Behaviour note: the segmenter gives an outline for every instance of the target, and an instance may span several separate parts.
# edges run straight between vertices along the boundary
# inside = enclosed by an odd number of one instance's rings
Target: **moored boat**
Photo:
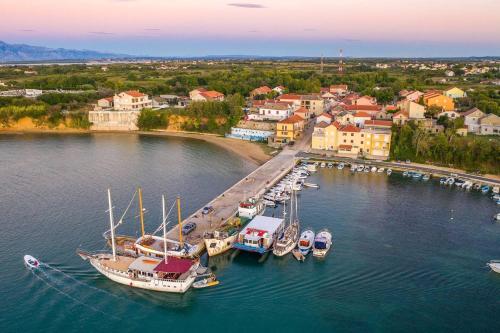
[[[320,186],[318,184],[305,182],[304,185],[306,187],[315,188],[319,188]]]
[[[284,228],[283,234],[276,240],[273,250],[273,254],[277,256],[283,256],[287,254],[293,250],[296,246],[297,242],[299,238],[300,226],[298,218],[298,205],[296,195],[293,191],[291,195],[290,206],[289,223]],[[286,216],[286,207],[284,207],[283,213],[284,219]]]
[[[323,230],[316,234],[315,239],[314,237],[313,252],[313,256],[318,257],[325,257],[329,250],[330,250],[332,243],[332,236],[330,232],[326,229],[323,229]]]
[[[393,169],[387,169],[387,173],[386,171],[387,175],[391,175],[393,171],[391,170]]]
[[[258,215],[262,214],[265,209],[265,206],[262,201],[258,200],[255,198],[250,198],[241,202],[240,203],[238,207],[238,216],[244,218],[251,219],[257,215]]]
[[[385,172],[385,168],[381,167],[379,168],[378,168],[377,172],[380,173],[381,173]]]
[[[312,248],[314,241],[315,235],[314,231],[310,229],[305,229],[301,234],[298,243],[298,248],[300,252],[304,255],[308,254]]]
[[[221,282],[219,282],[214,274],[209,274],[208,276],[204,278],[193,283],[193,288],[199,289],[218,285]]]
[[[274,243],[283,231],[284,225],[284,219],[264,216],[257,216],[251,221],[238,233],[237,238],[232,247],[236,249],[263,254],[271,250]]]
[[[209,256],[214,256],[223,253],[232,248],[233,243],[234,243],[241,228],[241,218],[234,218],[229,220],[221,226],[217,228],[212,232],[208,232],[204,234],[204,241],[207,252]]]
[[[346,165],[342,162],[338,164],[337,168],[338,170],[342,170],[345,166]]]

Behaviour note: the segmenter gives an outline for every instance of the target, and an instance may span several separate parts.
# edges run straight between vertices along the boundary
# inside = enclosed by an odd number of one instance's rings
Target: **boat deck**
[[[239,203],[246,198],[263,195],[267,189],[271,187],[292,169],[295,164],[295,160],[296,150],[288,149],[284,149],[282,152],[261,166],[210,202],[205,206],[211,206],[215,209],[208,215],[203,215],[201,208],[183,221],[183,223],[194,222],[197,226],[195,230],[188,235],[183,237],[185,241],[193,245],[198,245],[198,255],[204,248],[203,236],[205,232],[212,232],[223,224],[227,220],[235,215],[237,211]],[[179,240],[178,226],[169,231],[167,238],[175,240]]]
[[[116,257],[116,261],[113,261],[110,257],[110,260],[102,260],[100,261],[101,265],[102,265],[108,268],[121,271],[125,271],[126,272],[131,264],[135,261],[135,258],[126,256],[121,256],[117,255]]]

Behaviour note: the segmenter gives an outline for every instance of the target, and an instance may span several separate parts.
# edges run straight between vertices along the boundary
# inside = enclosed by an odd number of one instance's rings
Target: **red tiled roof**
[[[139,92],[140,91],[131,90],[129,91],[123,92],[126,94],[133,97],[142,97],[146,96],[146,95]]]
[[[343,126],[337,121],[335,121],[331,124],[333,125],[338,129],[339,129]]]
[[[354,117],[362,118],[360,117],[367,118],[371,118],[371,115],[369,113],[363,112],[358,112],[354,114]]]
[[[298,113],[307,113],[310,111],[306,108],[302,107],[300,108],[293,112]]]
[[[252,93],[257,94],[266,94],[272,91],[272,89],[270,87],[266,86],[262,86],[257,88],[256,87],[253,91],[252,89]]]
[[[393,105],[387,105],[385,108],[386,111],[390,111],[397,110],[397,106]]]
[[[317,117],[323,116],[328,118],[333,119],[333,116],[325,112],[324,112],[319,116]]]
[[[383,108],[379,105],[345,105],[344,108],[345,110],[352,111],[379,111]]]
[[[381,120],[368,120],[364,122],[364,126],[385,126],[390,127],[392,126],[392,122],[391,121]]]
[[[345,84],[340,84],[338,85],[330,85],[330,90],[335,89],[340,89],[347,90],[348,88],[349,87]]]
[[[330,127],[330,124],[326,122],[323,121],[315,125],[315,127],[324,128],[328,127],[329,125]]]
[[[209,99],[213,99],[217,98],[222,97],[225,95],[221,93],[216,91],[203,91],[205,92],[201,92],[201,95],[206,98]]]
[[[113,102],[114,100],[114,98],[112,97],[104,97],[106,98],[102,98],[108,101]]]
[[[280,96],[277,98],[280,100],[300,100],[300,95],[294,94],[284,94]]]
[[[361,130],[361,129],[351,124],[348,124],[346,125],[339,130],[342,132],[360,132]]]
[[[285,119],[280,121],[279,123],[285,123],[290,124],[297,123],[303,121],[303,120],[304,119],[297,115],[293,115]]]

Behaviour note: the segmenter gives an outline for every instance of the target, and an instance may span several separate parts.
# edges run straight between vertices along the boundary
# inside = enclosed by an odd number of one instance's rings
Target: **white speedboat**
[[[314,239],[313,250],[313,256],[318,257],[325,257],[329,250],[332,244],[332,234],[326,229],[321,230],[318,234],[317,233]]]
[[[500,188],[499,186],[495,186],[492,188],[492,192],[496,194],[499,194],[500,192]]]
[[[340,162],[342,163],[339,163],[337,167],[339,169],[337,170],[342,170],[344,167],[345,166],[344,163]]]
[[[376,172],[377,171],[377,167],[373,166],[374,167],[371,167],[370,171],[372,172]]]
[[[499,273],[500,273],[500,260],[492,260],[486,265],[489,266],[494,272]]]
[[[298,247],[300,251],[303,255],[307,255],[311,249],[313,245],[315,234],[311,229],[305,229],[301,234],[300,239],[299,237]]]
[[[495,220],[500,221],[500,213],[497,213],[494,217]]]
[[[326,167],[326,163],[324,162],[323,161],[320,165],[321,168],[325,168]]]
[[[369,166],[365,166],[363,171],[366,173],[370,172],[370,168],[371,169]]]
[[[26,266],[31,269],[35,269],[39,267],[40,265],[40,263],[37,259],[30,255],[25,255],[24,257],[24,261]]]
[[[392,173],[392,169],[388,169],[386,173],[388,174],[386,175],[391,175]]]
[[[270,207],[276,207],[276,203],[274,201],[268,200],[262,200],[262,202],[265,206]]]
[[[379,173],[383,173],[385,170],[386,169],[382,167],[378,169],[377,172]]]
[[[306,187],[315,188],[319,188],[319,185],[318,184],[305,182],[303,185]]]
[[[362,165],[358,165],[356,170],[359,172],[363,172],[364,170],[364,166]]]

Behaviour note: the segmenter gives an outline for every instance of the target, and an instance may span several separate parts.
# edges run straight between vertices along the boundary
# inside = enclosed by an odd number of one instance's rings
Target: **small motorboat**
[[[490,191],[490,187],[487,185],[485,185],[481,187],[481,192],[484,193],[488,193]]]
[[[344,163],[340,162],[342,163],[339,163],[337,167],[339,169],[337,170],[342,170],[344,167],[345,166]]]
[[[481,186],[481,184],[477,183],[473,183],[472,189],[473,188],[475,190],[480,190]]]
[[[409,173],[408,171],[404,171],[403,174],[404,177],[406,177],[410,174]]]
[[[324,162],[323,161],[320,165],[321,168],[325,168],[326,167],[326,163]]]
[[[192,286],[193,286],[193,288],[199,289],[209,287],[218,285],[220,283],[216,278],[214,274],[210,274],[208,277],[198,281],[194,282]]]
[[[369,166],[365,166],[363,171],[366,173],[370,172],[370,167]]]
[[[312,183],[304,182],[303,186],[311,188],[319,188],[320,186],[318,184]]]
[[[499,186],[495,186],[492,188],[492,192],[496,194],[499,194],[500,192],[500,188]]]
[[[308,254],[312,247],[314,242],[315,234],[311,229],[305,229],[301,234],[298,243],[298,248],[301,253],[301,254],[306,255]]]
[[[494,217],[495,220],[500,221],[500,213],[497,213]]]
[[[332,164],[331,162],[327,164],[328,169],[329,168],[333,168],[333,162]]]
[[[325,257],[328,252],[329,251],[332,244],[332,234],[326,229],[321,230],[318,234],[317,233],[314,239],[313,250],[313,256],[318,257]]]
[[[445,178],[441,178],[440,180],[440,184],[442,185],[446,184],[446,179]]]
[[[372,172],[376,172],[377,171],[377,167],[373,166],[374,167],[371,167],[370,171]]]
[[[425,174],[422,176],[422,180],[425,181],[431,180],[430,179],[430,175],[429,174]]]
[[[262,202],[265,206],[270,207],[276,207],[276,203],[274,201],[268,200],[262,200]]]
[[[382,173],[386,170],[382,167],[378,169],[377,171],[378,173]]]
[[[40,264],[40,263],[37,259],[30,255],[25,255],[24,257],[24,261],[26,266],[31,269],[35,269],[39,268]]]
[[[392,169],[389,169],[386,171],[387,175],[391,175],[392,173]]]
[[[359,172],[363,172],[364,170],[364,166],[362,165],[358,165],[356,170]]]
[[[488,265],[491,269],[492,270],[497,273],[500,273],[500,260],[491,260],[488,264],[487,262],[487,267]]]
[[[293,256],[300,262],[303,262],[305,260],[305,256],[303,255],[299,249],[293,249],[292,252]]]
[[[422,178],[422,174],[417,172],[415,173],[413,173],[412,176],[414,179],[418,179]]]

